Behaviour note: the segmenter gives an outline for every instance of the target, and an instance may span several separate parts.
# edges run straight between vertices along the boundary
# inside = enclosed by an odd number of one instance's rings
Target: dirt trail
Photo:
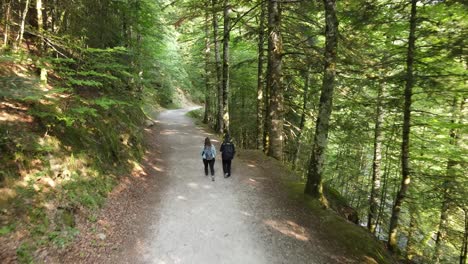
[[[121,183],[111,194],[96,223],[91,226],[86,220],[79,239],[73,246],[58,256],[45,258],[47,263],[147,263],[161,264],[192,263],[196,264],[293,263],[323,264],[328,263],[361,263],[347,257],[335,242],[327,239],[325,234],[320,231],[321,221],[296,200],[290,199],[279,181],[279,174],[287,174],[278,162],[264,158],[255,151],[241,151],[233,161],[232,177],[226,179],[222,177],[221,161],[219,154],[215,164],[216,176],[214,182],[204,175],[200,152],[205,137],[210,137],[218,150],[220,145],[219,139],[194,125],[190,118],[185,116],[189,109],[165,111],[159,115],[156,126],[147,130],[148,151],[141,170]],[[107,236],[103,241],[98,238],[100,231]]]
[[[199,152],[206,136],[215,137],[197,127],[185,114],[188,110],[170,110],[159,114],[159,138],[155,139],[160,142],[161,154],[159,159],[164,161],[164,168],[158,168],[159,172],[155,177],[159,178],[164,185],[158,193],[149,193],[157,203],[141,219],[138,239],[128,241],[126,250],[111,262],[130,263],[296,263],[334,263],[341,262],[323,248],[309,227],[313,223],[303,209],[299,208],[278,192],[268,179],[269,175],[256,163],[236,158],[233,162],[232,177],[226,179],[222,177],[221,161],[219,154],[215,164],[216,177],[214,182],[204,175]],[[220,142],[213,137],[213,141],[218,150]]]

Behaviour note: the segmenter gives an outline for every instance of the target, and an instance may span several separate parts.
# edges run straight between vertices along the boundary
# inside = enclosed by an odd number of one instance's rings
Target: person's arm
[[[216,147],[215,149],[214,145],[212,145],[212,149],[214,157],[216,157],[217,152],[216,154]]]
[[[224,148],[224,143],[222,143],[220,148],[220,152],[223,152]]]

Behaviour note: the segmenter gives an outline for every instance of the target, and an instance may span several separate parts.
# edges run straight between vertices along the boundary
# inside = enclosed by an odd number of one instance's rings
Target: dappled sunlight
[[[163,130],[159,133],[162,135],[172,135],[177,134],[180,132],[176,130]]]
[[[292,221],[288,220],[281,220],[283,221],[275,220],[265,220],[264,223],[268,226],[285,235],[302,241],[309,241],[310,239],[309,235],[304,227],[301,226]]]
[[[247,166],[251,168],[256,168],[257,166],[253,164],[248,164]]]
[[[368,256],[364,256],[365,262],[363,263],[368,264],[378,264],[378,262],[372,257]]]
[[[25,113],[29,110],[25,107],[18,104],[16,104],[8,102],[1,102],[0,105],[0,121],[3,122],[11,122],[28,123],[32,123],[33,121],[33,117]]]
[[[165,170],[155,165],[153,165],[152,168],[157,171],[160,172],[164,172]]]
[[[187,184],[190,188],[194,189],[198,189],[199,187],[200,186],[196,183],[192,182]]]
[[[176,199],[186,201],[189,200],[184,196],[180,195],[176,197],[178,198]]]
[[[239,212],[243,215],[251,217],[252,216],[253,216],[251,213],[244,211]]]
[[[209,185],[203,185],[203,188],[206,189],[212,189],[213,187]]]

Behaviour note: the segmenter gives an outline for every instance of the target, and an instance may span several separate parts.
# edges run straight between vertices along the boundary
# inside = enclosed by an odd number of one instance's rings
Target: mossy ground
[[[335,241],[339,246],[344,248],[348,253],[364,263],[370,263],[389,264],[395,262],[392,257],[381,242],[374,237],[365,229],[346,220],[338,215],[333,210],[324,209],[318,200],[313,199],[309,196],[304,194],[305,183],[301,182],[285,181],[285,185],[289,193],[292,198],[305,203],[310,210],[316,215],[320,222],[320,228],[329,240]]]

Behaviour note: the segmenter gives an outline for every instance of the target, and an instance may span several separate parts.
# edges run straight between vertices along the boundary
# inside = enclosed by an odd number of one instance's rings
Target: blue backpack
[[[208,160],[212,160],[214,158],[214,154],[212,150],[212,147],[211,146],[207,147],[205,146],[204,152],[205,156],[205,159]]]

